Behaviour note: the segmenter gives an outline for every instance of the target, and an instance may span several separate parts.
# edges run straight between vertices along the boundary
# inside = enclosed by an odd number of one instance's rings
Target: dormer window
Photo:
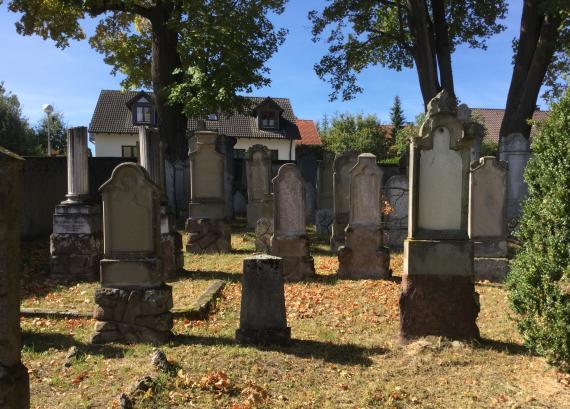
[[[155,126],[157,121],[156,114],[151,97],[149,97],[145,92],[141,92],[138,94],[127,103],[127,106],[131,109],[133,125],[137,126],[142,125],[146,125]]]
[[[259,115],[259,127],[265,129],[273,129],[278,128],[278,112],[274,111],[261,111]]]
[[[146,106],[137,104],[136,109],[136,122],[139,124],[150,124],[152,120],[152,109],[150,105]]]

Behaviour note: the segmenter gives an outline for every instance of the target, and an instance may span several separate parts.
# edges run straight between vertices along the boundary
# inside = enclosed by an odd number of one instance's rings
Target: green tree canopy
[[[65,152],[67,147],[67,125],[64,120],[63,113],[55,111],[50,115],[49,124],[49,130],[52,150],[58,151],[61,155]],[[41,146],[42,152],[46,152],[48,128],[48,120],[47,116],[44,116],[35,127],[34,130],[38,141]]]
[[[38,154],[41,152],[36,142],[36,137],[33,131],[29,126],[27,119],[22,116],[20,104],[17,96],[7,91],[3,82],[0,82],[0,145],[20,155],[27,155]]]
[[[390,111],[390,117],[391,123],[394,128],[392,131],[392,136],[395,137],[398,130],[402,129],[405,125],[405,117],[401,105],[401,100],[397,94],[394,98],[393,104]]]

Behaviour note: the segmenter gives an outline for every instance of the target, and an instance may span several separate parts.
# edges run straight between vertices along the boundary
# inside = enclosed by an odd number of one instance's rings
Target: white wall
[[[269,150],[278,150],[278,160],[295,160],[295,145],[294,140],[291,148],[291,144],[290,139],[279,139],[245,138],[239,138],[235,146],[234,144],[234,149],[244,149],[246,150],[250,147],[256,144],[265,145]],[[291,150],[291,158],[290,155],[290,148]]]
[[[95,143],[95,156],[100,157],[122,157],[122,146],[136,146],[139,138],[138,134],[120,134],[98,133],[92,133]]]

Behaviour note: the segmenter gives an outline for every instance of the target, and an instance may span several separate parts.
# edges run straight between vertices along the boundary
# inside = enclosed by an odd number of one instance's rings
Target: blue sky
[[[41,105],[49,102],[63,113],[70,126],[88,125],[101,89],[119,89],[120,78],[110,75],[110,67],[103,63],[102,56],[91,49],[86,41],[73,43],[64,50],[57,49],[52,41],[45,41],[38,37],[24,37],[17,34],[14,25],[19,15],[9,12],[5,4],[0,7],[0,56],[0,79],[8,90],[19,96],[24,115],[34,124],[42,115]],[[354,100],[329,102],[330,86],[315,75],[313,66],[327,50],[324,43],[312,43],[307,12],[312,9],[322,9],[325,0],[290,0],[284,14],[273,18],[276,26],[289,28],[289,34],[285,43],[268,64],[271,69],[272,85],[259,90],[253,95],[291,98],[295,113],[299,118],[318,120],[326,113],[330,115],[336,112],[370,113],[378,115],[381,121],[388,122],[390,109],[395,95],[400,95],[407,120],[411,120],[423,109],[416,71],[412,70],[397,72],[377,67],[366,69],[360,76],[359,84],[366,90]],[[512,70],[511,40],[518,35],[522,2],[513,1],[505,23],[507,30],[488,41],[488,50],[473,50],[466,47],[460,47],[452,57],[456,91],[459,98],[471,107],[504,108]],[[88,34],[93,31],[96,22],[89,20],[83,24]]]

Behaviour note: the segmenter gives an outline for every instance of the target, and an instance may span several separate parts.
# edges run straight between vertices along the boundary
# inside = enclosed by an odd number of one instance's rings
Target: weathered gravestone
[[[315,216],[316,233],[319,238],[330,238],[332,233],[333,213],[333,169],[334,155],[330,152],[324,152],[322,160],[318,161],[317,176],[317,209]]]
[[[391,275],[389,267],[389,250],[383,246],[383,236],[381,225],[380,195],[382,174],[380,169],[376,163],[376,158],[374,154],[365,153],[358,156],[357,162],[350,172],[349,222],[345,232],[345,245],[340,247],[338,253],[339,265],[338,276],[342,278],[387,278]]]
[[[523,177],[526,166],[530,156],[530,141],[518,132],[507,136],[504,142],[500,148],[499,158],[508,164],[507,195],[507,221],[509,230],[513,230],[516,226],[520,217],[521,206],[523,201],[527,195],[528,187]]]
[[[233,193],[235,176],[234,163],[234,145],[238,142],[236,137],[224,135],[218,135],[216,142],[216,150],[224,155],[224,189],[225,211],[225,218],[229,220],[234,217]]]
[[[494,157],[482,157],[479,161],[471,163],[470,182],[469,229],[469,236],[473,242],[474,248],[474,270],[476,279],[483,280],[499,281],[503,280],[508,272],[509,264],[507,257],[507,245],[506,204],[507,164],[498,160]]]
[[[186,251],[190,253],[226,253],[231,251],[231,228],[225,217],[226,213],[224,168],[225,164],[224,155],[216,150],[217,133],[210,131],[196,131],[191,139],[190,147],[191,193],[189,208],[189,217],[186,222],[186,229],[188,239],[186,247]]]
[[[182,239],[180,233],[176,230],[174,218],[169,206],[167,195],[166,196],[164,145],[160,140],[160,136],[156,128],[144,127],[139,127],[140,165],[146,169],[150,178],[161,190],[160,216],[161,242],[161,256],[164,278],[167,279],[183,268],[184,260],[182,250]]]
[[[29,380],[28,371],[21,361],[20,301],[20,200],[21,180],[20,176],[24,160],[12,152],[0,147],[0,408],[16,409],[29,408]]]
[[[256,237],[255,244],[256,251],[259,252],[270,254],[271,250],[271,238],[273,235],[273,220],[266,218],[260,218],[257,222],[255,232]]]
[[[272,218],[272,210],[271,203],[267,200],[270,193],[271,175],[271,154],[268,148],[262,145],[255,144],[245,152],[248,200],[247,209],[247,226],[254,229],[258,219],[263,217]]]
[[[404,245],[404,241],[407,237],[408,223],[408,179],[407,175],[401,174],[392,176],[388,179],[383,190],[385,199],[387,203],[387,208],[384,217],[384,233],[385,243],[392,249],[402,249]]]
[[[333,186],[333,200],[334,218],[331,233],[330,245],[332,251],[337,251],[340,246],[344,245],[345,237],[345,230],[348,223],[349,214],[350,192],[350,170],[355,166],[357,159],[356,153],[352,152],[348,152],[336,156],[334,161]]]
[[[291,336],[291,329],[287,327],[283,275],[283,264],[281,258],[267,255],[260,255],[244,258],[243,265],[242,290],[240,318],[240,326],[236,333],[236,342],[240,344],[285,345],[289,344]]]
[[[410,148],[410,205],[408,238],[405,243],[404,275],[402,279],[403,289],[400,299],[400,334],[403,339],[429,335],[443,336],[453,338],[476,338],[480,335],[475,321],[479,312],[478,296],[474,287],[473,262],[473,246],[467,235],[468,215],[468,200],[470,141],[476,133],[481,132],[480,126],[468,120],[460,121],[447,93],[442,90],[429,104],[426,118],[420,129],[419,137],[414,140]]]
[[[160,236],[160,188],[153,183],[145,169],[133,163],[122,163],[114,169],[111,178],[100,187],[103,200],[104,258],[101,262],[101,288],[96,291],[95,296],[96,307],[94,317],[97,321],[92,343],[120,342],[137,342],[160,343],[165,342],[170,338],[173,322],[170,310],[173,306],[172,288],[164,283],[160,257],[161,253]]]
[[[68,193],[65,201],[56,206],[53,218],[53,232],[50,238],[50,275],[55,278],[69,280],[96,280],[98,276],[99,264],[102,252],[101,209],[99,205],[90,201],[89,195],[87,135],[87,127],[77,127],[67,130],[67,175]]]
[[[297,167],[291,163],[282,165],[273,181],[274,199],[273,221],[274,232],[271,242],[271,254],[283,258],[283,275],[286,280],[300,280],[314,276],[315,272],[313,259],[310,255],[309,242],[306,232],[305,202],[304,181]]]

